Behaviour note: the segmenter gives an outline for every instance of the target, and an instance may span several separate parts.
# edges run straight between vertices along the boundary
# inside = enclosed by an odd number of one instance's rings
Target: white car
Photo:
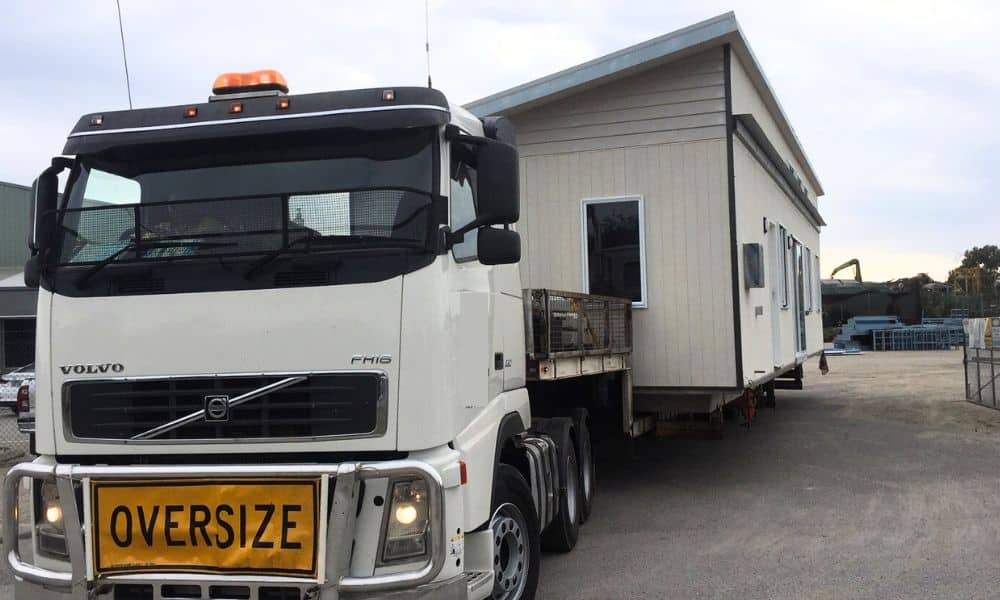
[[[7,408],[12,411],[16,411],[16,406],[18,389],[23,385],[34,380],[35,376],[34,364],[32,363],[2,375],[0,375],[0,408]]]

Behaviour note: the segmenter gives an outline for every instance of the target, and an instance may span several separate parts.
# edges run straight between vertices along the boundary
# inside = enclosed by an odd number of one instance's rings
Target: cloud
[[[823,234],[823,258],[838,263],[863,247],[873,265],[880,260],[900,276],[952,260],[973,243],[998,242],[990,217],[1000,185],[1000,128],[992,112],[1000,97],[999,42],[995,30],[1000,4],[970,0],[959,5],[927,0],[900,2],[799,2],[768,0],[705,0],[697,4],[641,0],[628,1],[430,0],[431,61],[434,83],[460,104],[733,9],[828,191],[819,206],[830,226]],[[425,84],[424,1],[345,2],[244,0],[238,4],[205,1],[195,7],[169,2],[122,0],[134,100],[137,106],[181,104],[206,98],[213,78],[222,71],[277,68],[287,75],[294,92],[390,85]],[[7,3],[0,27],[0,56],[4,56],[5,109],[0,117],[0,180],[28,183],[62,147],[67,132],[82,113],[127,107],[114,2]]]

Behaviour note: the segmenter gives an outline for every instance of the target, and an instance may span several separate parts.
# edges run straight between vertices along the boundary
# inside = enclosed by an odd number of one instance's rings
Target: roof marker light
[[[197,107],[187,107],[184,112],[184,118],[191,118],[196,117],[198,112]]]
[[[230,105],[229,113],[243,113],[243,104],[239,102],[235,102]]]
[[[103,123],[103,116],[101,115],[95,115],[91,117],[90,121],[90,125],[93,126],[101,126]]]
[[[277,103],[277,108],[280,109],[288,109],[290,105],[290,100],[287,98],[280,98]]]
[[[259,70],[245,73],[225,73],[217,77],[213,85],[213,93],[219,95],[255,91],[267,91],[276,90],[283,93],[287,93],[289,88],[287,82],[282,74],[275,70]]]
[[[392,89],[387,89],[382,91],[382,101],[395,101],[395,91]]]

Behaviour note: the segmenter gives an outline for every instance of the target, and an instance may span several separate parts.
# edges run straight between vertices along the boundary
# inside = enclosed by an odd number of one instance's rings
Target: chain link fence
[[[25,459],[29,456],[29,434],[19,432],[17,424],[17,417],[11,409],[5,408],[0,408],[0,465],[5,465]]]

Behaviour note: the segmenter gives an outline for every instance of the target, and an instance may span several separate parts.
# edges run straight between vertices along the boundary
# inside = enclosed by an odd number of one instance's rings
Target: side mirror
[[[516,223],[519,219],[519,183],[518,152],[514,146],[494,140],[486,139],[477,149],[476,157],[477,167],[477,221],[484,225]]]
[[[32,205],[30,213],[29,234],[28,246],[33,254],[41,252],[51,246],[55,232],[53,224],[58,201],[58,176],[60,172],[72,166],[72,160],[62,157],[54,157],[51,166],[44,170],[35,181],[32,187]]]
[[[39,288],[41,276],[40,259],[36,253],[28,259],[25,264],[23,277],[26,287],[31,288]]]
[[[515,231],[504,229],[497,229],[485,227],[478,230],[477,243],[477,251],[479,260],[483,265],[517,264],[520,259],[520,235]]]

